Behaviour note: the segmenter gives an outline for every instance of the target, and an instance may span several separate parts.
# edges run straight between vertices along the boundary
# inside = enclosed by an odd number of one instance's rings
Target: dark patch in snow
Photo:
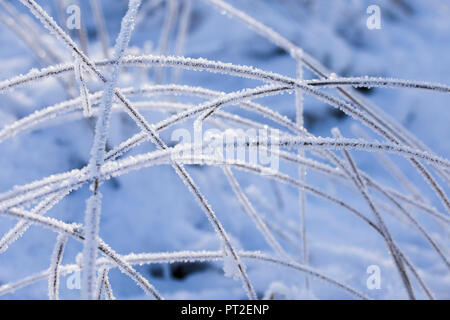
[[[209,263],[199,262],[196,262],[192,263],[175,263],[170,265],[170,273],[171,277],[177,280],[182,280],[195,273],[199,272],[204,271],[211,268],[211,266]]]

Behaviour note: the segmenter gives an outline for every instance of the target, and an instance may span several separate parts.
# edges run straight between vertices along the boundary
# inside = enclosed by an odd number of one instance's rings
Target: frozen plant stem
[[[64,233],[60,233],[57,238],[52,255],[50,269],[49,267],[50,273],[48,279],[48,295],[50,300],[59,300],[59,278],[60,274],[59,269],[62,259],[64,250],[67,240],[68,236]]]
[[[304,265],[309,265],[308,249],[307,245],[306,216],[306,192],[302,189],[298,189],[299,197],[300,219],[301,226],[302,248],[302,259]],[[304,130],[303,103],[303,94],[301,88],[296,88],[295,92],[296,110],[296,123],[300,130]],[[303,64],[301,60],[302,52],[301,50],[298,50],[295,55],[296,59],[296,65],[297,81],[303,81]],[[304,183],[306,178],[306,170],[304,166],[300,165],[298,168],[299,180]],[[307,291],[309,291],[309,280],[305,274],[305,286]],[[304,157],[305,153],[303,149],[299,149],[298,153],[300,157]]]
[[[97,255],[97,240],[99,228],[101,209],[101,200],[102,196],[99,189],[100,184],[99,175],[100,169],[104,162],[110,117],[114,94],[114,90],[117,84],[123,56],[128,45],[141,0],[130,0],[128,10],[122,20],[120,32],[115,44],[114,59],[116,62],[113,68],[111,78],[105,83],[105,87],[102,98],[102,106],[101,112],[97,119],[94,138],[89,165],[93,179],[93,194],[87,204],[85,217],[86,235],[86,239],[83,249],[83,256],[85,267],[82,274],[82,298],[91,300],[95,298],[95,262]],[[81,59],[77,56],[78,65],[81,67]]]
[[[97,289],[96,298],[97,300],[101,300],[103,296],[105,296],[107,300],[115,300],[110,283],[109,284],[109,279],[108,275],[109,269],[105,267],[101,268],[100,267],[99,274],[97,284]]]
[[[74,59],[75,63],[74,64],[74,71],[75,77],[79,87],[80,93],[80,98],[82,103],[83,109],[83,113],[85,117],[90,117],[91,115],[91,105],[89,97],[89,93],[85,79],[83,73],[83,65],[80,58],[76,56]]]

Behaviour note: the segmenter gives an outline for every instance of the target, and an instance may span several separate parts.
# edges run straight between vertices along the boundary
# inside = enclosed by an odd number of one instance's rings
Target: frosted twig
[[[81,279],[82,299],[87,299],[91,300],[94,299],[95,281],[96,277],[95,272],[95,261],[97,257],[97,239],[99,231],[101,207],[102,207],[102,195],[97,189],[86,203],[85,224],[86,228],[85,237],[86,240],[83,244],[83,263],[86,267],[83,271]]]
[[[372,88],[376,87],[381,88],[398,88],[415,89],[430,90],[435,92],[450,93],[450,86],[438,83],[434,83],[397,79],[393,78],[357,77],[348,78],[342,77],[341,78],[315,79],[311,80],[308,84],[311,86],[330,87],[351,86],[358,88],[363,87],[368,88]]]
[[[383,143],[366,141],[361,139],[341,138],[342,139],[326,138],[313,138],[295,137],[283,135],[279,139],[279,141],[273,141],[269,139],[263,139],[258,137],[255,139],[248,139],[251,137],[245,137],[247,141],[239,142],[241,141],[236,142],[236,146],[241,147],[253,147],[266,146],[264,147],[277,146],[291,148],[314,149],[329,149],[344,150],[353,149],[377,152],[385,151],[389,153],[398,154],[408,158],[409,157],[421,159],[426,161],[446,168],[450,168],[450,162],[443,158],[434,156],[420,150],[389,143]],[[166,127],[166,122],[161,125]],[[170,118],[167,122],[172,122]],[[187,111],[192,113],[192,110]]]
[[[261,70],[253,67],[243,66],[197,58],[198,59],[191,58],[167,56],[144,55],[146,56],[125,56],[122,62],[124,66],[134,66],[145,67],[156,66],[161,67],[163,66],[181,68],[191,70],[200,71],[204,70],[209,72],[227,74],[247,78],[255,79],[266,82],[284,84],[292,86],[308,86],[312,89],[315,87],[327,86],[327,82],[316,80],[307,80],[299,81],[295,79],[275,73]],[[25,75],[20,75],[4,81],[0,82],[0,93],[18,86],[54,75],[59,75],[73,70],[73,65],[69,64],[62,64],[44,68],[38,71],[34,70]],[[436,83],[430,83],[414,82],[407,80],[395,79],[395,83],[407,84],[411,87],[428,87],[441,92],[447,92],[449,86]],[[352,78],[354,83],[359,81],[366,84],[372,80],[371,86],[375,86],[377,82],[385,80],[384,79],[362,78]],[[94,63],[98,67],[114,65],[114,60],[103,60]],[[347,78],[333,78],[333,82],[345,82]]]
[[[108,299],[106,300],[115,300],[109,281],[108,276],[109,269],[105,267],[104,267],[99,270],[99,274],[97,284],[97,291],[96,298],[97,300],[101,300],[103,295]]]
[[[59,300],[59,278],[60,274],[59,269],[61,263],[66,242],[67,242],[68,234],[60,233],[56,241],[52,255],[51,262],[49,270],[50,270],[50,274],[48,280],[48,295],[50,300]]]
[[[109,281],[109,278],[107,274],[105,280],[104,285],[105,293],[107,300],[115,300],[115,295],[114,297],[113,291],[111,285]]]

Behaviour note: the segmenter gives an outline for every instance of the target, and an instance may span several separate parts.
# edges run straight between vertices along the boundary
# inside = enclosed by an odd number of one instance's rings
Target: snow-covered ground
[[[450,84],[450,18],[450,4],[445,0],[359,0],[226,0],[232,5],[277,31],[341,77],[363,76],[390,77]],[[103,195],[100,235],[118,254],[168,252],[188,250],[221,250],[221,244],[205,215],[170,165],[148,167],[108,180],[101,188]],[[343,208],[308,194],[306,208],[306,224],[310,266],[376,299],[403,299],[407,295],[393,261],[381,236]],[[55,174],[87,166],[94,132],[86,120],[72,120],[37,128],[0,142],[0,192]],[[190,25],[184,51],[185,57],[200,58],[251,66],[291,77],[296,77],[296,63],[286,51],[277,47],[240,22],[215,9],[205,1],[193,0]],[[374,88],[362,93],[415,135],[439,156],[448,159],[450,155],[449,95],[421,90]],[[247,299],[240,282],[224,276],[223,261],[146,265],[135,267],[168,299]],[[236,247],[243,250],[273,253],[257,228],[241,207],[221,167],[185,166],[210,203]],[[265,216],[270,223],[290,234],[294,242],[275,235],[285,250],[301,263],[300,211],[297,189],[256,175],[235,170],[233,172],[258,213]],[[450,271],[422,235],[386,210],[381,211],[393,236],[438,299],[450,299]],[[269,288],[278,287],[288,299],[351,299],[351,295],[325,282],[309,277],[310,289],[306,290],[304,274],[285,268],[245,259],[248,275],[259,297],[263,297]],[[57,234],[33,225],[23,236],[0,255],[0,286],[47,269]],[[47,79],[0,94],[0,127],[5,126],[33,112],[69,99],[58,81]],[[4,24],[0,24],[0,81],[44,66],[22,40]],[[351,127],[358,122],[309,95],[305,99],[305,127],[315,136],[332,137],[331,129],[337,126],[345,137],[356,137]],[[147,54],[156,52],[167,7],[164,0],[140,18],[131,38],[129,54]],[[228,92],[260,86],[258,81],[207,72],[183,71],[180,83]],[[66,196],[47,215],[67,222],[84,223],[86,200],[92,193],[86,185]],[[354,189],[344,187],[338,181],[308,170],[306,182],[347,201],[371,217],[369,207]],[[378,182],[402,192],[408,193],[370,152],[352,151],[357,166]],[[390,157],[429,203],[448,216],[444,207],[428,185],[407,160],[394,156]],[[407,206],[449,258],[449,224],[440,224],[421,211]],[[108,273],[116,299],[145,299],[141,289],[115,267]],[[119,32],[121,19],[127,8],[127,0],[102,1],[111,47]],[[126,114],[113,113],[108,144],[114,147],[139,131]],[[88,0],[81,0],[82,15],[89,39],[88,53],[93,60],[104,58]],[[295,94],[286,94],[254,100],[295,121]],[[140,86],[154,80],[155,67],[147,71],[130,67],[120,76],[120,87]],[[1,297],[5,299],[46,299],[48,285],[45,279]],[[378,4],[381,8],[381,30],[369,30],[366,25],[368,6]],[[366,287],[369,265],[378,265],[381,272],[381,288],[375,291]],[[83,246],[78,242],[69,239],[62,263],[72,265]],[[228,106],[224,110],[270,125],[275,123],[235,106]],[[50,36],[42,40],[68,63],[73,57]],[[61,298],[80,298],[80,290],[67,288],[67,276],[61,276]],[[170,115],[146,110],[143,114],[150,123],[156,123]],[[5,234],[18,221],[1,216],[0,235]],[[126,155],[135,155],[155,150],[152,144],[146,142]],[[57,18],[55,1],[36,1]],[[297,178],[297,166],[282,163],[280,170]],[[9,1],[17,10],[33,19],[28,11],[17,1]],[[415,279],[411,278],[418,298],[426,298]],[[176,23],[167,53],[174,54]],[[173,144],[169,129],[160,135],[169,145]],[[102,90],[100,83],[89,80],[91,92]],[[177,97],[178,102],[200,103],[201,99]],[[450,190],[444,181],[437,179],[448,195]],[[167,71],[164,82],[171,83],[172,73]],[[314,77],[310,71],[304,71],[306,80]],[[364,128],[371,138],[382,139]],[[0,18],[7,14],[0,5]],[[336,90],[326,89],[328,93],[336,94]]]

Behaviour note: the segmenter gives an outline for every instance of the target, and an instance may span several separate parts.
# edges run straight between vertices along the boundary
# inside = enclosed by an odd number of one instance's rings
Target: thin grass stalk
[[[27,211],[22,209],[14,208],[7,211],[0,212],[0,214],[6,216],[27,221],[58,233],[64,233],[78,241],[85,241],[85,239],[81,225],[77,224],[68,224],[53,218],[44,217]],[[98,239],[98,250],[107,257],[109,261],[119,268],[123,272],[136,282],[137,285],[143,289],[145,293],[158,299],[163,299],[157,291],[151,284],[126,261],[103,241],[102,239]]]
[[[85,218],[86,234],[86,240],[83,247],[83,254],[84,262],[86,267],[82,274],[82,298],[91,300],[95,298],[95,261],[97,254],[97,240],[99,231],[100,217],[102,204],[101,203],[102,195],[99,189],[100,181],[98,177],[100,169],[104,162],[106,143],[108,136],[109,120],[111,112],[114,90],[118,80],[122,59],[129,42],[134,25],[135,18],[142,0],[130,0],[127,12],[123,18],[120,31],[116,41],[114,56],[116,63],[112,72],[111,78],[106,82],[102,98],[102,110],[97,120],[95,131],[94,141],[92,146],[89,166],[93,179],[93,194],[87,201]],[[76,59],[80,61],[79,64],[81,68],[81,59],[77,55]]]
[[[299,202],[300,214],[302,242],[302,260],[303,264],[308,265],[309,263],[309,258],[307,240],[306,215],[306,195],[304,190],[299,189]],[[295,91],[296,111],[296,123],[301,130],[304,126],[303,107],[303,98],[302,91],[297,87]],[[303,80],[303,63],[301,62],[301,58],[302,52],[298,51],[296,54],[296,73],[298,82]],[[303,182],[306,180],[306,171],[305,167],[300,165],[298,169],[299,180]],[[309,291],[309,281],[307,277],[305,277],[305,286],[307,291]],[[300,149],[298,152],[300,157],[304,157],[305,153],[303,149]]]
[[[68,238],[67,234],[59,233],[57,238],[52,255],[50,269],[50,274],[48,278],[48,295],[50,300],[59,300],[59,286],[60,270],[59,270],[63,255],[65,246]]]
[[[94,16],[95,22],[97,29],[97,34],[99,35],[100,41],[102,45],[102,49],[104,58],[109,59],[110,56],[109,51],[109,38],[103,13],[102,6],[100,0],[90,0],[90,5],[91,5]]]

